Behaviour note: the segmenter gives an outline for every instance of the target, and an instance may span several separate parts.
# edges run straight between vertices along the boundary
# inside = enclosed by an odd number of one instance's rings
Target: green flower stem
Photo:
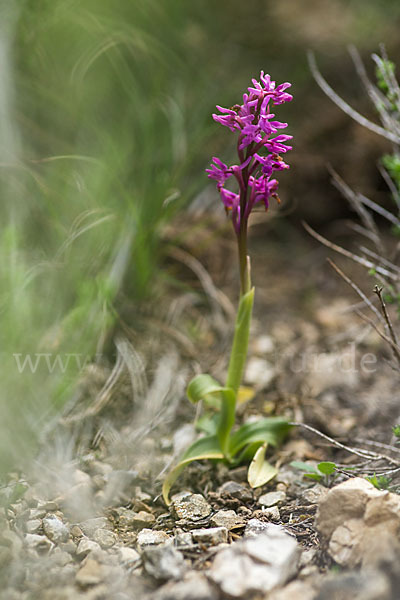
[[[228,369],[228,373],[226,387],[230,388],[234,391],[236,400],[242,378],[247,355],[251,319],[254,297],[254,287],[245,293],[241,295],[238,310],[235,326],[235,330],[233,344]]]
[[[232,458],[229,451],[230,443],[230,433],[235,421],[236,395],[233,390],[228,388],[223,394],[223,400],[221,404],[220,417],[219,423],[217,431],[217,435],[221,450],[225,458],[230,462]]]

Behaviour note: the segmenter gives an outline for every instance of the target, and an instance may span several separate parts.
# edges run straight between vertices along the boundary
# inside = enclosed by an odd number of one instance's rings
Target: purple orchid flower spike
[[[270,196],[280,200],[277,194],[278,180],[271,178],[274,172],[288,169],[289,165],[280,156],[293,148],[285,143],[293,137],[277,131],[287,128],[287,123],[277,121],[271,108],[292,100],[293,96],[286,91],[292,84],[286,82],[277,86],[270,76],[261,71],[260,80],[252,79],[252,84],[243,95],[243,103],[235,105],[230,108],[217,107],[220,114],[213,114],[214,120],[234,132],[238,133],[237,149],[239,161],[238,165],[228,166],[215,156],[210,168],[206,170],[208,177],[215,180],[222,201],[227,212],[232,215],[232,221],[238,240],[242,294],[249,286],[249,275],[247,271],[247,226],[249,217],[255,205],[261,203],[268,209]],[[226,189],[225,184],[232,175],[236,179],[238,187],[237,192]],[[266,155],[259,154],[264,148]]]

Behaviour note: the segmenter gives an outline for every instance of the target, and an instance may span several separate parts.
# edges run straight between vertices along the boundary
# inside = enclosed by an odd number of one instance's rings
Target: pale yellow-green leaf
[[[248,470],[248,482],[252,488],[256,488],[262,486],[276,476],[277,472],[277,469],[265,460],[265,455],[267,447],[267,443],[265,443],[256,451]]]

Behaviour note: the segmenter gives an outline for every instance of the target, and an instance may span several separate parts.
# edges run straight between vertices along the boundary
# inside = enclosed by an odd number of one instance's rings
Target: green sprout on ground
[[[331,486],[336,474],[337,467],[335,463],[327,461],[320,462],[317,466],[307,463],[299,461],[294,461],[289,464],[298,470],[305,471],[304,477],[311,479],[318,482],[327,487]]]
[[[374,473],[374,475],[372,476],[366,477],[367,481],[369,481],[376,489],[381,490],[388,490],[392,481],[392,479],[391,478],[384,475],[378,476]]]
[[[207,374],[198,375],[189,383],[187,394],[190,401],[195,404],[202,401],[211,414],[203,417],[202,426],[208,432],[188,448],[177,465],[168,474],[163,485],[163,496],[166,504],[170,504],[169,491],[183,469],[193,461],[208,459],[222,461],[231,467],[250,461],[248,480],[252,487],[258,487],[266,483],[276,475],[277,469],[265,459],[268,445],[275,446],[283,439],[290,427],[286,419],[279,417],[264,418],[256,422],[246,423],[235,430],[236,407],[247,355],[250,327],[254,297],[254,288],[251,283],[250,260],[247,250],[247,230],[250,213],[255,205],[262,204],[268,209],[270,196],[280,201],[277,195],[278,180],[272,178],[273,172],[289,168],[280,155],[292,148],[284,143],[293,137],[278,132],[288,125],[276,120],[271,108],[293,99],[285,90],[291,85],[287,82],[277,86],[270,76],[261,71],[260,82],[252,79],[252,85],[243,96],[243,105],[237,104],[228,109],[217,106],[220,114],[213,114],[214,120],[238,134],[237,146],[238,164],[229,167],[215,156],[207,175],[217,182],[217,188],[226,211],[231,217],[237,240],[241,289],[233,342],[225,386]],[[237,192],[233,192],[224,185],[230,179],[236,180]],[[211,409],[217,412],[212,417]]]

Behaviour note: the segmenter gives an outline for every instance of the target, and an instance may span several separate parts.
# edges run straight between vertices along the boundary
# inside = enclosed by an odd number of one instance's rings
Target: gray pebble
[[[280,521],[280,512],[277,506],[274,506],[266,508],[267,507],[263,506],[262,511],[265,516],[271,521],[275,521],[276,522]]]
[[[123,546],[118,548],[118,555],[123,564],[131,565],[133,563],[138,563],[141,559],[140,555],[135,549],[125,546]]]
[[[97,529],[93,536],[93,540],[99,544],[103,549],[111,548],[116,542],[116,536],[113,532],[106,529]]]
[[[50,552],[54,545],[47,537],[43,535],[31,534],[26,534],[24,539],[27,547],[35,550],[40,554],[46,554]]]
[[[25,525],[26,531],[27,533],[34,534],[38,533],[42,526],[42,521],[39,519],[31,519],[33,520],[28,520]]]
[[[152,547],[148,547],[144,549],[142,557],[145,571],[154,578],[160,581],[166,581],[172,579],[177,580],[181,579],[186,568],[186,565],[182,555],[178,550],[171,545],[162,545],[164,546]]]
[[[244,524],[242,520],[236,513],[234,510],[219,510],[211,517],[210,522],[213,525],[217,527],[225,527],[229,530],[239,527]]]
[[[81,531],[88,537],[93,538],[95,532],[99,529],[110,529],[111,525],[106,517],[94,517],[96,518],[91,518],[79,523],[78,525]]]
[[[178,517],[188,521],[194,521],[203,519],[209,516],[212,510],[209,504],[202,495],[183,492],[172,497],[172,507]]]
[[[216,528],[200,529],[194,530],[190,533],[192,533],[193,541],[197,543],[208,545],[216,545],[228,542],[228,532],[227,528],[223,527],[214,527]]]
[[[81,539],[76,550],[76,554],[79,559],[83,559],[84,558],[91,552],[96,551],[101,549],[99,544],[87,538],[82,538],[84,539]]]
[[[59,543],[66,542],[69,538],[69,528],[59,519],[53,515],[43,519],[43,529],[48,538],[55,543]]]
[[[258,498],[258,502],[261,506],[270,507],[274,506],[285,501],[286,499],[286,493],[283,491],[275,491],[264,494]]]
[[[163,544],[172,540],[169,535],[162,531],[158,531],[149,529],[142,529],[139,533],[137,539],[137,544],[139,549],[143,549],[148,546],[154,546]]]
[[[247,487],[234,481],[226,481],[218,490],[220,494],[226,493],[239,500],[245,503],[253,499],[253,495],[250,489]]]

